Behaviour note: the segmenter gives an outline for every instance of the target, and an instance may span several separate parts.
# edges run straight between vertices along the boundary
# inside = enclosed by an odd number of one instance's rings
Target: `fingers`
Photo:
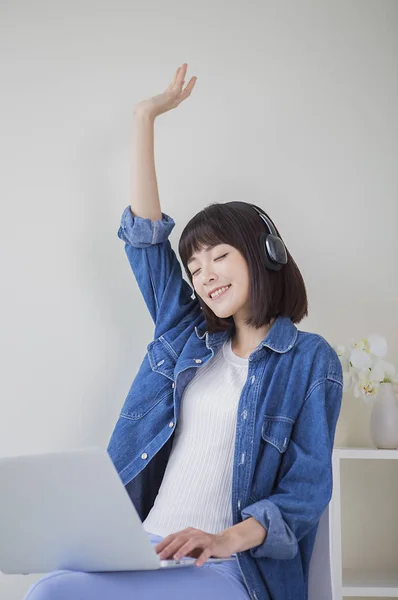
[[[175,84],[180,90],[181,92],[185,79],[185,77],[187,69],[187,65],[185,62],[183,65],[179,67],[177,74],[176,84]]]
[[[176,538],[164,547],[159,555],[160,560],[161,559],[165,559],[173,557],[178,558],[174,555],[176,555],[182,547],[182,542],[181,538]],[[185,543],[184,546],[186,545]]]
[[[186,87],[182,93],[181,92],[180,99],[182,100],[186,98],[190,95],[193,88],[196,82],[197,78],[198,77],[192,77]]]
[[[174,558],[178,560],[185,556],[196,557],[195,566],[202,566],[212,554],[211,546],[207,540],[200,541],[198,540],[189,540],[178,550],[174,554]],[[194,553],[193,552],[194,550],[198,550]]]
[[[171,534],[167,536],[161,541],[155,547],[156,552],[158,553],[168,546],[168,545],[171,541],[175,539],[175,534]]]
[[[189,96],[196,82],[197,78],[196,76],[192,77],[187,85],[183,91],[181,91],[184,83],[187,70],[187,63],[185,63],[179,67],[176,72],[172,83],[169,87],[169,89],[176,87],[180,88],[180,100],[182,100]]]
[[[172,87],[177,83],[178,77],[181,67],[178,67],[177,71],[176,71],[172,82],[170,87]]]
[[[208,548],[207,548],[199,555],[198,559],[195,562],[195,566],[200,567],[210,558],[212,554],[210,549]]]
[[[199,547],[199,542],[196,540],[189,540],[178,549],[177,550],[173,555],[175,559],[179,559],[183,557],[184,556],[186,556],[195,549]],[[202,548],[199,549],[202,550]]]
[[[177,536],[185,535],[193,533],[195,529],[189,527],[179,532],[170,534],[167,536],[160,542],[155,546],[155,550],[158,552],[164,549],[170,543],[174,540],[177,539]]]
[[[187,63],[184,63],[179,69],[178,81],[181,85],[181,88],[185,80],[186,73],[187,69]],[[196,82],[197,78],[196,76],[192,76],[190,80],[185,89],[182,93],[185,97],[190,94]]]
[[[182,85],[185,76],[187,65],[185,62],[184,64],[179,67],[175,73],[173,80],[169,87],[170,88],[171,88],[177,85]],[[184,69],[185,66],[185,71]]]
[[[194,535],[193,537],[191,532],[190,534],[179,535],[177,537],[173,534],[160,542],[155,549],[158,554],[160,559],[165,559],[173,557],[179,559],[187,555],[194,550],[198,549],[199,554],[205,548],[209,548],[209,539],[205,536]],[[187,535],[190,537],[187,540]]]

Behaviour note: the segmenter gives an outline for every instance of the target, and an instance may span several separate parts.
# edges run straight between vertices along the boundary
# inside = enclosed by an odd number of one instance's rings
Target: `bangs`
[[[232,245],[228,235],[225,234],[225,229],[222,225],[222,220],[215,210],[211,218],[207,215],[205,211],[201,211],[191,220],[181,236],[179,247],[179,254],[184,265],[188,266],[191,258],[197,253],[206,248],[211,248],[224,243]]]

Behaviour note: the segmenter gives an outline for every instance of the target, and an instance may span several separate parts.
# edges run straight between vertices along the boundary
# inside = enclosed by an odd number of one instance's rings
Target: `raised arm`
[[[154,221],[162,219],[156,175],[154,153],[154,123],[157,116],[176,107],[189,96],[195,84],[197,77],[192,77],[183,91],[187,66],[185,62],[176,72],[172,82],[165,92],[139,103],[134,107],[133,126],[133,141],[132,192],[131,209],[134,215]]]
[[[161,211],[156,176],[154,156],[154,121],[158,115],[179,105],[190,94],[197,77],[193,77],[182,92],[187,65],[185,64],[177,70],[173,81],[164,93],[139,103],[134,107],[133,134],[133,163],[132,196],[131,206],[126,207],[123,213],[118,235],[125,243],[125,251],[139,287],[155,325],[155,337],[160,336],[189,315],[190,320],[194,320],[196,308],[200,315],[200,309],[197,299],[192,299],[193,290],[183,278],[180,264],[170,243],[168,237],[175,224],[172,218]]]
[[[155,118],[147,113],[141,113],[135,110],[133,118],[133,154],[132,177],[132,191],[131,210],[134,216],[138,216],[142,218],[148,218],[154,221],[162,219],[155,166],[154,153],[154,124]]]

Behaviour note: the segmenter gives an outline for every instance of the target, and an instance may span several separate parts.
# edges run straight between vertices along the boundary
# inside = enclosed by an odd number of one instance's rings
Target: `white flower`
[[[361,397],[368,403],[372,398],[377,396],[380,384],[378,381],[371,379],[371,374],[370,370],[364,370],[359,376],[355,384],[353,393],[356,398]]]
[[[388,350],[388,346],[386,340],[381,336],[377,334],[373,334],[368,336],[369,349],[370,353],[381,358],[387,355]]]
[[[372,364],[372,360],[370,356],[365,349],[363,349],[358,346],[351,350],[349,359],[352,366],[358,369],[370,368]]]
[[[388,347],[386,339],[378,334],[372,334],[367,337],[356,341],[351,338],[350,348],[340,344],[333,347],[338,356],[342,366],[344,391],[352,387],[355,398],[361,398],[368,403],[377,396],[379,389],[381,383],[389,382],[393,384],[394,390],[398,389],[398,379],[396,367],[383,359],[386,355],[388,351]]]
[[[371,379],[376,381],[381,382],[384,380],[385,376],[385,371],[383,363],[383,361],[379,360],[372,365],[372,366],[370,370],[370,375]]]

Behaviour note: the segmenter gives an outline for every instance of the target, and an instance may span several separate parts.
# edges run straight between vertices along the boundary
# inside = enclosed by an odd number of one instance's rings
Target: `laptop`
[[[6,457],[0,458],[0,571],[7,574],[22,574],[45,573],[62,569],[89,572],[151,570],[194,566],[196,559],[192,557],[184,557],[180,560],[161,560],[157,554],[134,506],[107,451],[99,448],[88,448],[76,450]],[[227,558],[209,558],[207,562],[222,562],[226,560],[236,560],[234,556]]]

